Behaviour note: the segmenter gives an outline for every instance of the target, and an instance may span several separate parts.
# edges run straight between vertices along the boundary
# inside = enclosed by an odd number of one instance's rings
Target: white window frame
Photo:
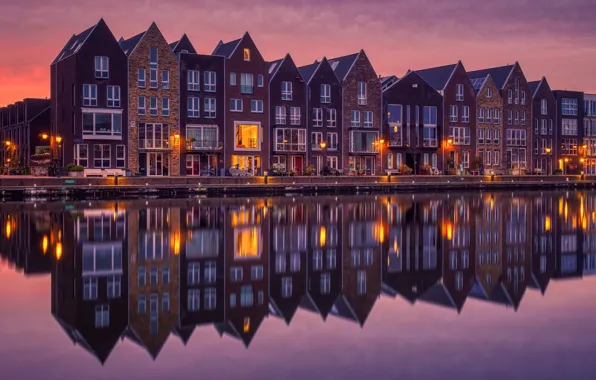
[[[110,168],[111,164],[111,145],[109,144],[94,144],[93,147],[93,159],[94,163],[93,163],[95,168]],[[96,147],[100,147],[99,152],[100,150],[101,154],[98,159],[97,157],[96,159]],[[107,146],[108,148],[108,154],[106,158],[104,155],[104,150],[103,148]],[[96,165],[96,160],[99,160],[101,164],[100,165]]]
[[[95,327],[96,329],[109,327],[110,321],[110,307],[107,303],[103,305],[96,305],[95,310]]]
[[[144,96],[139,96],[138,99],[138,115],[142,115],[140,116],[146,115],[146,97]]]
[[[325,140],[323,140],[323,133],[321,132],[311,132],[311,149],[314,150],[319,151],[321,150],[320,143]]]
[[[450,105],[450,122],[455,123],[459,122],[458,121],[458,106],[456,105]]]
[[[470,121],[470,110],[469,106],[462,106],[462,123],[469,123]]]
[[[127,166],[126,163],[126,146],[122,144],[118,144],[117,146],[116,144],[116,167],[119,168],[124,168]],[[119,165],[119,161],[122,161],[122,165]],[[121,152],[119,152],[119,148],[122,148]],[[120,156],[119,153],[123,153]]]
[[[484,123],[484,108],[480,107],[478,110],[478,122],[480,123]]]
[[[320,94],[320,102],[326,104],[331,103],[331,85],[329,84],[321,84],[320,89],[321,93]]]
[[[329,151],[337,151],[339,143],[338,134],[337,132],[327,132],[327,139],[326,141],[327,145],[326,149]]]
[[[187,87],[188,91],[200,91],[200,72],[197,70],[188,70],[187,73]]]
[[[146,69],[144,68],[138,68],[137,74],[138,76],[138,88],[146,88]]]
[[[358,105],[366,105],[367,103],[367,83],[365,82],[359,81],[358,84],[358,96],[357,101]]]
[[[290,107],[290,124],[293,125],[300,125],[301,123],[301,112],[300,107]]]
[[[372,128],[374,124],[373,118],[374,116],[372,115],[374,115],[372,111],[365,111],[364,114],[364,127],[367,128]],[[371,120],[366,120],[369,119],[367,116],[369,116]]]
[[[170,112],[169,105],[169,98],[165,97],[163,98],[162,99],[162,116],[169,116]]]
[[[74,147],[74,160],[75,164],[82,166],[86,168],[89,164],[89,151],[88,144],[75,144]],[[81,149],[79,149],[83,146],[85,146],[86,150],[86,157],[81,157]]]
[[[278,125],[285,125],[286,123],[286,118],[287,116],[286,111],[286,107],[284,106],[276,106],[275,109],[275,124]]]
[[[240,89],[241,94],[253,94],[254,92],[254,77],[252,73],[241,73],[241,91]]]
[[[230,99],[230,111],[233,112],[243,112],[243,99]],[[234,105],[234,107],[231,106]],[[240,107],[237,106],[240,105]]]
[[[281,84],[282,90],[281,96],[281,100],[290,101],[292,100],[293,95],[293,91],[292,82],[287,81],[283,81]]]
[[[158,70],[157,67],[151,67],[150,70],[149,80],[150,84],[150,88],[155,89],[157,89],[159,86]]]
[[[464,85],[462,84],[456,84],[456,101],[464,101]]]
[[[548,104],[547,99],[541,99],[541,115],[548,115]]]
[[[323,109],[321,108],[313,108],[313,116],[312,123],[313,127],[323,127],[323,120],[324,122],[323,115]]]
[[[188,97],[187,104],[187,117],[198,118],[200,117],[200,98],[198,97]]]
[[[236,86],[236,73],[234,72],[230,72],[230,75],[229,80],[230,86]]]
[[[204,91],[207,92],[216,92],[216,72],[212,71],[205,71],[203,74],[204,78],[203,79],[203,83]]]
[[[161,88],[164,89],[169,89],[170,87],[170,81],[169,70],[162,70],[161,73],[161,81],[162,85]]]
[[[251,102],[251,113],[263,113],[264,111],[264,104],[263,100],[257,99],[252,99]]]
[[[106,56],[95,56],[95,78],[102,79],[108,79],[109,77],[109,58]]]
[[[333,108],[328,108],[326,109],[327,117],[327,122],[326,126],[329,128],[333,128],[337,127],[337,110]]]
[[[97,106],[97,85],[93,84],[84,84],[83,87],[83,106]]]
[[[351,127],[360,127],[360,114],[361,114],[359,110],[352,110],[351,113]]]
[[[107,99],[107,107],[112,108],[119,108],[121,103],[121,97],[120,86],[110,85],[109,86],[108,84],[106,93]]]
[[[156,96],[152,96],[148,99],[150,99],[150,104],[149,111],[150,116],[157,116],[158,114],[158,99]]]
[[[203,114],[205,118],[216,118],[216,98],[206,97],[203,101]]]

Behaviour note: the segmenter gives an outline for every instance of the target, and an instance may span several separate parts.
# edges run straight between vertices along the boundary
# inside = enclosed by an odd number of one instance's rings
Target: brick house
[[[284,58],[269,63],[269,124],[272,128],[271,149],[271,165],[276,167],[283,172],[294,172],[300,175],[307,166],[307,134],[306,121],[308,117],[306,110],[306,84],[292,58],[288,53]]]
[[[387,150],[384,154],[386,161],[384,168],[390,171],[399,170],[401,165],[404,164],[413,169],[413,174],[420,174],[423,165],[429,165],[434,168],[440,168],[439,155],[443,129],[443,97],[414,71],[410,71],[400,79],[388,77],[384,82],[382,99],[384,131],[383,135],[388,137]]]
[[[501,163],[503,169],[512,173],[521,173],[532,170],[531,153],[527,151],[532,147],[532,126],[531,119],[532,111],[531,90],[519,63],[515,62],[514,64],[469,72],[469,78],[473,80],[484,77],[490,74],[496,86],[500,90],[503,103],[503,129]]]
[[[228,169],[232,167],[242,169],[254,174],[261,174],[269,168],[270,147],[269,106],[268,65],[251,37],[247,31],[242,38],[227,43],[219,42],[211,55],[224,57],[226,70],[225,99],[226,112],[223,142],[224,146],[224,168]]]
[[[558,169],[562,170],[564,174],[578,174],[582,171],[588,151],[588,146],[583,144],[584,136],[584,93],[576,91],[556,90],[552,92],[557,100],[557,119],[556,138],[557,144],[555,144],[556,154],[558,161]]]
[[[318,175],[325,165],[333,169],[342,170],[342,158],[345,151],[340,141],[343,141],[343,118],[337,116],[342,114],[342,85],[325,56],[320,62],[316,61],[312,64],[300,67],[299,70],[302,77],[307,83],[307,105],[306,118],[308,119],[307,126],[308,155],[310,162],[315,168]],[[325,148],[321,146],[324,141]]]
[[[7,163],[6,159],[15,160],[16,165],[22,167],[26,167],[30,166],[30,156],[37,153],[50,152],[50,142],[49,138],[50,132],[51,104],[49,99],[41,99],[27,98],[25,99],[0,109],[0,138],[2,155],[2,162]],[[10,149],[7,149],[6,141],[10,143]]]
[[[363,49],[357,53],[333,59],[329,59],[329,63],[340,81],[342,86],[342,109],[340,114],[342,119],[342,133],[341,143],[342,147],[341,164],[345,172],[362,172],[368,174],[380,174],[382,170],[382,161],[379,154],[381,148],[379,141],[382,137],[381,96],[381,82]]]
[[[584,167],[585,173],[593,175],[596,174],[596,94],[584,94],[584,139],[583,144],[587,145],[588,149],[586,161]]]
[[[442,169],[447,170],[460,169],[473,170],[474,166],[476,149],[476,96],[474,88],[461,61],[455,64],[421,70],[416,73],[443,96],[443,129],[442,134],[444,141],[440,141]]]
[[[128,140],[128,130],[125,126],[128,113],[128,97],[127,61],[125,55],[105,22],[102,18],[96,25],[70,38],[51,65],[51,119],[50,144],[55,158],[62,164],[75,163],[89,169],[123,169],[127,167],[126,159]]]
[[[496,172],[501,170],[502,140],[503,136],[502,121],[502,117],[503,108],[501,94],[490,74],[483,77],[479,77],[472,80],[476,93],[477,101],[477,127],[476,154],[482,166],[487,174]]]
[[[129,132],[129,149],[128,164],[131,171],[150,176],[180,176],[180,150],[179,109],[179,80],[178,61],[173,51],[154,22],[147,30],[126,40],[120,39],[119,44],[128,58],[129,108],[128,128]]]
[[[226,109],[225,96],[225,58],[220,56],[197,54],[187,37],[183,36],[181,40],[172,45],[179,59],[180,65],[180,122],[181,160],[184,164],[181,168],[181,174],[191,176],[224,174],[224,148],[223,144]]]
[[[557,102],[545,77],[538,81],[534,81],[529,83],[532,93],[532,111],[534,131],[533,134],[533,168],[536,173],[546,174],[551,175],[557,167],[556,158],[557,133],[554,129],[554,125],[557,120]]]

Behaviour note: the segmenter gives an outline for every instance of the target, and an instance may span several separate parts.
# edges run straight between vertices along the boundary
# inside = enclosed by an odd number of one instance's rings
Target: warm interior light
[[[551,230],[551,220],[550,216],[546,216],[545,221],[545,231],[547,232]]]
[[[235,234],[235,244],[236,242],[234,258],[258,258],[261,254],[260,229],[256,227],[248,227],[244,228],[236,228],[234,232]]]
[[[250,328],[250,317],[249,319],[248,317],[244,319],[243,332],[245,333],[249,332]]]
[[[48,249],[48,236],[46,235],[44,235],[42,241],[42,253],[45,255],[47,253]]]
[[[55,256],[57,260],[60,260],[62,256],[62,243],[60,242],[59,241],[56,245],[56,247]]]
[[[5,144],[6,146],[10,146],[11,144],[11,142],[10,141],[6,141]]]
[[[59,145],[61,143],[62,139],[62,137],[58,136],[56,137],[56,141]]]
[[[6,223],[5,230],[5,235],[7,239],[9,239],[11,235],[12,231],[12,227],[9,219]]]
[[[47,140],[48,138],[48,134],[44,133],[41,135],[41,136],[43,140]]]
[[[325,247],[326,245],[326,228],[325,226],[321,226],[320,231],[319,241],[320,243],[320,247]]]
[[[379,144],[384,144],[385,142],[385,140],[384,139],[380,139],[379,142]]]
[[[180,137],[180,135],[179,134],[175,134],[174,137],[175,139],[179,139]]]

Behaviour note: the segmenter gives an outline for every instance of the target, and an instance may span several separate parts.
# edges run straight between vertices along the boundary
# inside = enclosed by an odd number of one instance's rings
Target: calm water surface
[[[345,379],[371,378],[428,379],[593,379],[596,332],[596,192],[527,192],[364,196],[146,200],[107,202],[46,202],[0,205],[0,379],[158,379],[299,378]]]

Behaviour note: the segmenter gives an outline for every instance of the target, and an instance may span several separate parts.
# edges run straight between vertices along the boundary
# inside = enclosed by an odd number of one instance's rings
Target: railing
[[[374,147],[352,147],[354,146],[350,147],[350,153],[378,153],[378,150]]]
[[[306,143],[276,143],[276,148],[275,150],[279,152],[306,152]]]
[[[241,93],[244,94],[253,94],[254,90],[254,86],[245,85],[241,85]]]
[[[187,142],[186,147],[187,150],[216,150],[222,147],[219,142],[220,141],[215,140],[194,140],[196,141],[191,141]]]
[[[399,147],[403,146],[403,138],[399,136],[391,136],[389,140],[389,146],[392,147]]]
[[[169,149],[169,143],[168,139],[159,140],[153,139],[140,139],[139,142],[139,148],[142,149]]]
[[[438,140],[436,139],[424,139],[423,142],[423,147],[437,147],[438,145]]]

